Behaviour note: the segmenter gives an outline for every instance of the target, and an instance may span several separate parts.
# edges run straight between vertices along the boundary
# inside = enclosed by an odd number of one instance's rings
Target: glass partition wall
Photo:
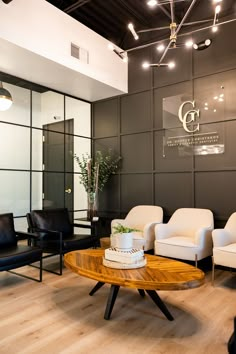
[[[74,215],[74,219],[86,216],[87,200],[86,192],[79,181],[80,172],[73,154],[80,156],[87,153],[91,154],[91,105],[86,102],[51,91],[38,92],[9,84],[3,83],[4,87],[11,93],[13,100],[13,105],[8,111],[0,111],[0,181],[1,185],[0,192],[0,213],[14,212],[16,230],[27,230],[26,213],[34,209],[67,207]]]

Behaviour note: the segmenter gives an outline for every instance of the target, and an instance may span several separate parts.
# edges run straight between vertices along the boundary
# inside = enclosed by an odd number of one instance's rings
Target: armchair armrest
[[[33,239],[31,238],[35,239],[38,239],[39,237],[39,235],[33,233],[20,231],[16,231],[17,238],[18,240]]]
[[[74,227],[84,228],[91,229],[94,227],[91,225],[81,224],[75,223],[70,224]]]
[[[231,234],[225,229],[216,229],[212,231],[213,246],[216,247],[222,247],[227,245],[233,242],[231,238]]]
[[[203,246],[207,244],[210,246],[212,246],[212,228],[210,227],[205,227],[198,229],[195,234],[195,243],[199,245],[201,245],[201,247],[205,247]]]
[[[162,224],[159,222],[151,222],[146,224],[145,225],[143,231],[143,236],[145,240],[148,239],[151,241],[154,241],[155,239],[155,226],[158,224]]]

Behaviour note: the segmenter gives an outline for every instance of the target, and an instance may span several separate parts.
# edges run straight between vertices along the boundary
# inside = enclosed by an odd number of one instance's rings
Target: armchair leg
[[[196,253],[195,255],[195,266],[197,269],[198,265],[198,258]]]
[[[214,281],[215,273],[215,269],[214,258],[212,255],[212,286],[214,286]]]

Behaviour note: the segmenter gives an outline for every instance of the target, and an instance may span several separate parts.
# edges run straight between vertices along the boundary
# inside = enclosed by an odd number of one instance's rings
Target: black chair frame
[[[0,268],[0,271],[6,271],[12,274],[23,277],[24,278],[32,280],[39,282],[42,282],[42,269],[43,271],[42,264],[42,255],[39,261],[40,264],[39,267],[34,265],[35,264],[30,264],[27,262],[26,261],[24,262],[17,263],[17,266],[13,268],[13,266],[12,265],[6,266]],[[36,278],[22,274],[12,270],[13,269],[21,267],[26,265],[34,267],[37,267],[39,270],[39,276],[40,277]],[[17,241],[24,240],[28,240],[28,245],[30,245],[32,244],[32,240],[34,240],[38,238],[38,235],[36,235],[32,233],[29,232],[15,231],[16,237],[17,237]]]

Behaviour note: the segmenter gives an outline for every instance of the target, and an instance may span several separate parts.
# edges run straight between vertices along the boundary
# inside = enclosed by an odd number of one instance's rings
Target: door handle
[[[69,188],[67,189],[65,189],[65,193],[66,193],[70,194],[71,193],[71,189]]]

